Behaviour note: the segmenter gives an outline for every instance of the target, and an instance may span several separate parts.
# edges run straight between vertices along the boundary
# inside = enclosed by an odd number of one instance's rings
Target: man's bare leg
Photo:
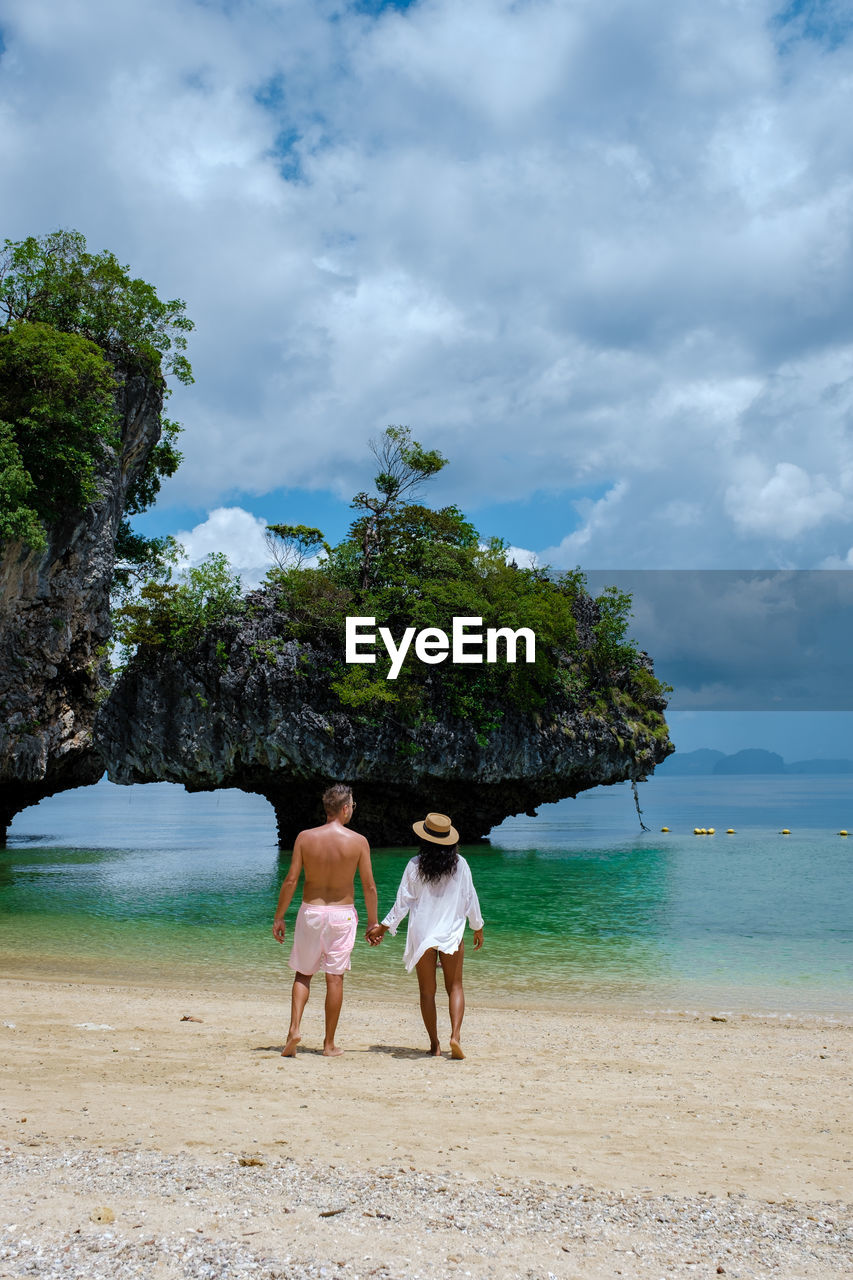
[[[440,1047],[437,1030],[437,1019],[435,998],[436,994],[436,962],[437,954],[434,948],[429,948],[416,963],[416,972],[418,977],[421,1013],[430,1044],[430,1055],[440,1056]]]
[[[451,954],[442,953],[441,958],[446,991],[448,996],[451,1025],[451,1034],[450,1038],[451,1056],[455,1059],[463,1059],[465,1056],[460,1043],[462,1021],[464,1016],[465,1004],[462,977],[464,954],[464,942],[460,942],[459,950]]]
[[[342,1006],[343,992],[343,975],[326,973],[325,1025],[324,1056],[338,1056],[343,1052],[335,1045],[334,1038]]]
[[[282,1051],[282,1056],[295,1057],[297,1045],[301,1042],[301,1018],[310,994],[311,975],[307,975],[297,972],[293,983],[292,996],[291,1021],[287,1041]]]

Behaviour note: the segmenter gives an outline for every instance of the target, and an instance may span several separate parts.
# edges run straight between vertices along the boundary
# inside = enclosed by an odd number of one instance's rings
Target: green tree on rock
[[[353,498],[352,507],[365,513],[355,524],[351,533],[361,539],[360,589],[368,590],[374,578],[374,560],[384,543],[389,521],[402,505],[426,480],[440,471],[448,462],[439,451],[425,449],[413,439],[409,427],[389,426],[379,439],[370,442],[370,448],[380,467],[374,481],[377,492],[373,495],[361,491]]]
[[[82,509],[97,496],[97,473],[106,447],[120,447],[116,396],[122,381],[139,374],[164,387],[168,374],[185,384],[193,380],[185,354],[187,334],[193,327],[182,300],[161,301],[152,285],[135,277],[110,252],[90,253],[80,232],[60,230],[40,238],[4,242],[0,267],[0,540],[18,539],[40,550],[46,545],[46,529],[64,514]],[[144,539],[132,531],[128,519],[153,503],[163,478],[174,473],[182,457],[176,446],[179,425],[162,417],[160,439],[127,497],[116,545],[116,582],[125,585],[140,569],[150,575],[171,551],[171,539]]]

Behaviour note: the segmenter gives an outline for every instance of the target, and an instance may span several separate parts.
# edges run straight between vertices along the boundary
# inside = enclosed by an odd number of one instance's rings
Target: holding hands
[[[388,926],[378,923],[369,927],[366,931],[366,938],[371,946],[379,946],[385,934],[388,930]]]

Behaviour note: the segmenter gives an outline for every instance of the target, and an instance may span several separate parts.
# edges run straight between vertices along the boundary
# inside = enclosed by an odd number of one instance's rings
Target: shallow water
[[[849,1015],[853,1010],[853,840],[836,834],[842,825],[853,831],[853,786],[849,778],[745,778],[652,779],[639,790],[648,832],[641,832],[629,787],[601,788],[502,825],[487,845],[466,849],[487,924],[485,950],[466,954],[466,986],[509,1003],[612,1004]],[[287,949],[277,946],[269,931],[277,893],[289,859],[276,849],[273,813],[264,799],[234,791],[195,795],[165,784],[120,789],[105,783],[48,800],[18,816],[0,860],[0,962],[6,972],[242,986],[280,990],[289,980]],[[401,992],[414,982],[402,969],[403,931],[375,950],[358,940],[350,982],[377,992]],[[382,911],[388,910],[410,851],[377,850],[373,857]],[[694,837],[695,825],[717,827],[714,837]]]

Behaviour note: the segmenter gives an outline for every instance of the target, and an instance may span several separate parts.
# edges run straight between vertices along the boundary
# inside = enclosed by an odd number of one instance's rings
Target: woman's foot
[[[461,1060],[465,1058],[465,1054],[462,1049],[460,1042],[457,1039],[451,1038],[450,1042],[451,1054],[452,1059]]]
[[[440,1043],[436,1040],[430,1042],[429,1055],[432,1056],[437,1057],[441,1056],[441,1052]]]
[[[301,1034],[297,1032],[290,1032],[287,1041],[280,1056],[291,1057],[296,1057],[296,1049],[301,1040]]]

